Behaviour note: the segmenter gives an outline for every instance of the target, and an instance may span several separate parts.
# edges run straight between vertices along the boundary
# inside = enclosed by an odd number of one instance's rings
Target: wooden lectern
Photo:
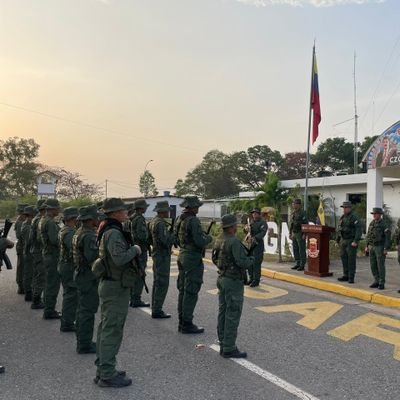
[[[332,232],[335,232],[335,229],[331,227],[320,225],[302,225],[302,232],[307,235],[307,241],[306,245],[307,251],[308,269],[303,272],[306,274],[321,277],[332,276],[333,274],[329,272],[329,246],[330,236]]]

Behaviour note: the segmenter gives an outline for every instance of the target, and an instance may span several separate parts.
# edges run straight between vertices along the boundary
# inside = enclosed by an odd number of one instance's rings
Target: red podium
[[[329,257],[329,242],[331,233],[336,231],[331,227],[320,225],[302,225],[302,232],[307,235],[307,251],[308,269],[303,272],[306,274],[321,277],[332,276],[333,274],[329,272],[329,266],[330,262]]]

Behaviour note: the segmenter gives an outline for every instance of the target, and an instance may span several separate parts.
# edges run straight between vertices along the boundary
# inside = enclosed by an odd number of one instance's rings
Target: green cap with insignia
[[[374,207],[371,213],[372,214],[379,214],[383,215],[384,213],[382,208],[378,207]]]
[[[340,207],[343,208],[352,208],[353,205],[352,204],[350,201],[344,201]]]

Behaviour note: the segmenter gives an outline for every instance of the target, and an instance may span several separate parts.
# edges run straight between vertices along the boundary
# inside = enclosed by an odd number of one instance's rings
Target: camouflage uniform
[[[293,213],[289,231],[292,239],[294,256],[295,260],[295,267],[292,269],[304,270],[306,262],[306,243],[301,227],[302,224],[308,224],[308,220],[306,212],[300,208],[293,211]],[[296,199],[299,205],[298,199]]]
[[[16,249],[17,259],[16,278],[16,282],[18,286],[18,294],[24,294],[23,277],[24,262],[23,249],[22,226],[26,216],[23,215],[24,209],[29,204],[18,204],[17,208],[18,216],[14,225],[15,234],[17,239],[15,247]]]

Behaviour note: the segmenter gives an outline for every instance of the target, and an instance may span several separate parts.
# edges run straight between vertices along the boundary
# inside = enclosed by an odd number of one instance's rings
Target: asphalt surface
[[[205,326],[206,332],[202,335],[182,335],[177,332],[176,301],[176,265],[174,261],[171,273],[171,284],[165,308],[173,317],[168,320],[153,320],[141,309],[130,309],[124,333],[124,339],[118,358],[119,368],[124,369],[133,380],[132,386],[121,389],[100,388],[92,382],[95,372],[94,355],[78,355],[75,351],[75,336],[70,333],[59,333],[59,321],[44,321],[41,312],[32,310],[22,297],[16,294],[15,270],[0,272],[0,364],[6,365],[6,373],[0,376],[0,398],[9,400],[104,399],[222,399],[252,399],[287,400],[301,398],[332,399],[373,400],[398,399],[400,362],[394,358],[394,345],[362,335],[346,342],[326,333],[367,313],[385,316],[398,323],[400,315],[397,311],[291,284],[263,279],[263,289],[247,289],[247,294],[254,298],[246,297],[237,345],[248,353],[248,361],[252,363],[246,367],[222,358],[210,346],[216,343],[217,296],[209,291],[215,290],[216,272],[213,266],[206,265],[205,280],[195,314],[195,323]],[[267,313],[255,308],[308,302],[326,302],[339,310],[314,329],[296,323],[302,316],[292,312]],[[400,345],[400,328],[385,327],[398,336]],[[290,384],[294,385],[299,394],[290,393]],[[152,275],[149,271],[147,279],[151,285]],[[14,251],[8,251],[11,258],[15,260]],[[284,380],[283,389],[278,378]]]

